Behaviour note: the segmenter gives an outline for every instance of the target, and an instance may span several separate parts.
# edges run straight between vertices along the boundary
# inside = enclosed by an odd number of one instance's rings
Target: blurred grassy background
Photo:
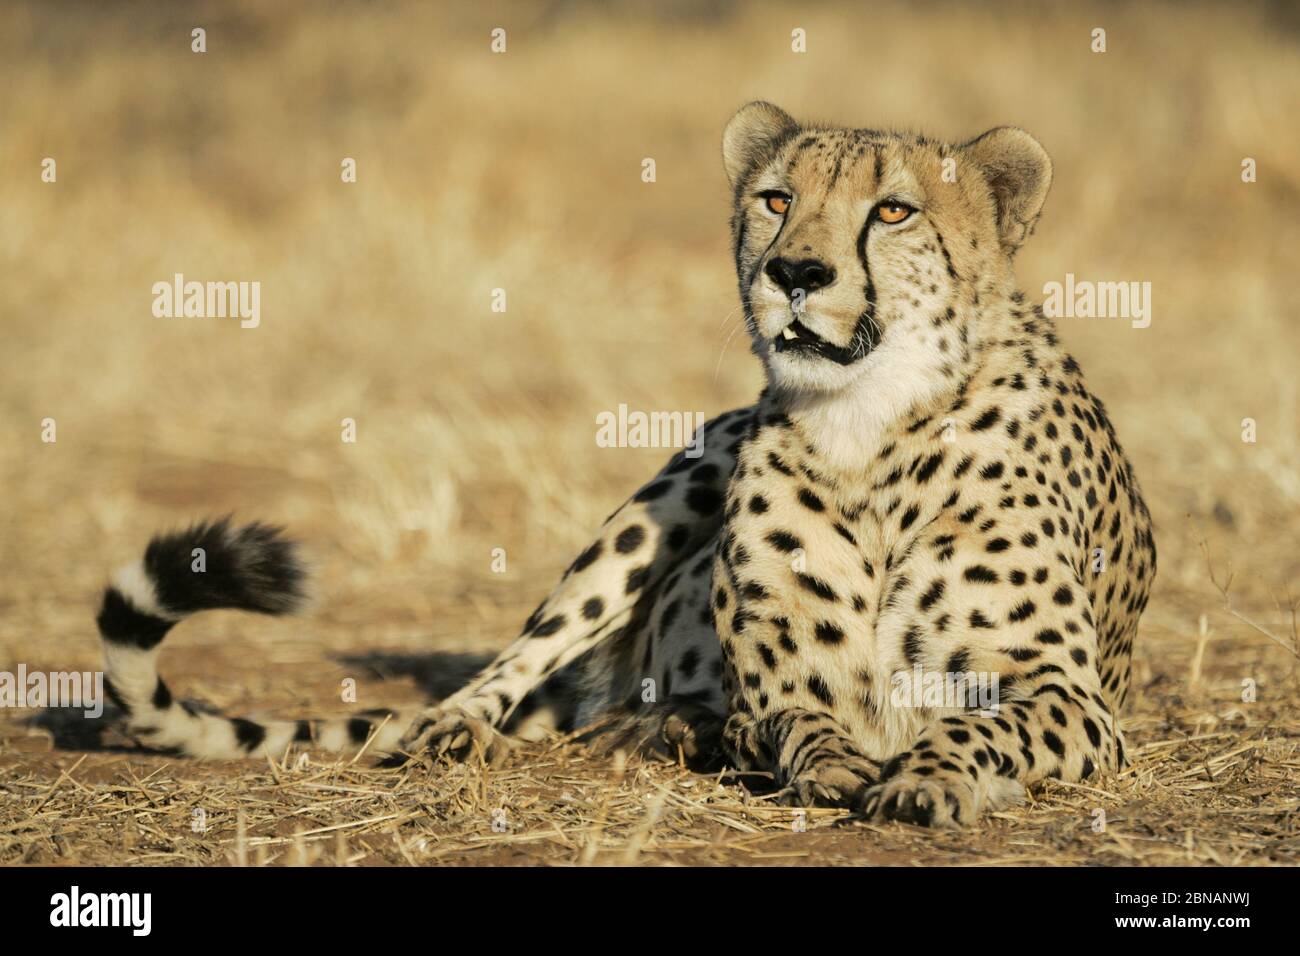
[[[1140,652],[1139,679],[1192,657],[1199,614],[1244,654],[1222,675],[1228,695],[1243,672],[1296,680],[1292,658],[1266,638],[1222,614],[1197,543],[1205,535],[1218,567],[1235,566],[1234,601],[1277,634],[1294,633],[1286,596],[1299,567],[1296,356],[1300,350],[1294,256],[1300,237],[1299,18],[1284,5],[833,3],[480,3],[27,3],[7,4],[0,42],[0,280],[4,360],[0,388],[0,658],[52,668],[96,664],[92,614],[105,573],[137,554],[152,530],[226,510],[285,523],[308,542],[319,564],[321,603],[307,623],[204,619],[176,643],[205,653],[171,665],[183,688],[235,704],[249,695],[291,704],[296,684],[266,662],[323,660],[324,648],[391,645],[479,649],[500,646],[606,514],[659,465],[665,452],[597,448],[595,415],[618,407],[716,412],[751,401],[761,381],[738,322],[718,140],[729,114],[749,98],[770,98],[801,119],[916,129],[956,140],[1008,122],[1032,130],[1056,160],[1056,180],[1038,231],[1018,261],[1030,297],[1063,276],[1153,283],[1153,325],[1140,331],[1119,320],[1062,320],[1062,334],[1110,409],[1156,517],[1161,569]],[[154,319],[151,286],[179,271],[189,279],[261,281],[262,327],[244,331],[232,320]],[[489,31],[507,29],[508,53],[489,52]],[[358,183],[339,181],[344,156],[358,160]],[[359,423],[355,446],[339,441],[343,417]],[[1244,417],[1259,421],[1256,445],[1239,440]],[[207,29],[207,53],[190,52],[192,27]],[[1260,181],[1242,184],[1240,162],[1255,157]],[[40,443],[43,418],[57,419],[58,443]],[[790,52],[792,28],[807,30],[807,54]],[[45,156],[58,160],[56,185],[39,180]],[[1108,52],[1090,52],[1092,28],[1107,30]],[[492,548],[506,549],[508,572],[491,573]],[[657,183],[640,181],[642,158],[657,160]],[[508,312],[489,310],[495,287],[507,289]]]

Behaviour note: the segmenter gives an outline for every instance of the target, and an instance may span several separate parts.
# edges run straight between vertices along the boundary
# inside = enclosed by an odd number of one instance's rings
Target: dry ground
[[[345,713],[339,681],[357,679],[360,706],[417,701],[428,674],[444,681],[505,641],[600,521],[665,455],[659,451],[597,448],[594,416],[616,406],[718,412],[751,400],[760,378],[737,330],[717,136],[730,111],[748,98],[769,97],[799,116],[965,137],[1008,121],[1033,130],[1054,155],[1058,175],[1040,227],[1017,263],[1025,290],[1075,275],[1153,283],[1153,324],[1139,331],[1118,320],[1063,320],[1061,332],[1111,410],[1155,514],[1161,568],[1136,651],[1136,688],[1125,723],[1137,759],[1118,779],[1037,788],[1032,803],[958,835],[841,823],[838,812],[812,812],[801,834],[785,812],[669,766],[596,760],[568,745],[516,757],[503,771],[387,772],[327,761],[203,765],[130,752],[61,749],[20,710],[0,715],[0,862],[15,863],[437,862],[952,863],[1295,863],[1300,857],[1300,722],[1295,610],[1300,518],[1295,367],[1300,343],[1294,256],[1300,234],[1300,32],[1287,6],[857,5],[598,4],[10,4],[0,39],[3,375],[0,379],[0,669],[94,669],[99,659],[92,618],[106,572],[137,555],[151,530],[226,510],[287,523],[315,555],[319,598],[309,615],[287,622],[211,613],[176,632],[162,658],[172,688],[236,712]],[[262,327],[151,317],[151,285],[174,275],[262,282]],[[488,32],[508,28],[508,53],[488,53]],[[194,25],[207,27],[208,53],[189,52]],[[341,158],[358,160],[359,182],[340,183]],[[1089,52],[1089,31],[1107,29],[1108,52]],[[1258,161],[1258,183],[1240,181],[1242,157]],[[807,30],[808,53],[790,52],[792,28]],[[57,184],[39,181],[45,156],[57,159]],[[358,443],[340,442],[341,419],[357,421]],[[492,288],[507,289],[506,313],[489,310]],[[657,182],[640,181],[642,158],[657,160]],[[44,418],[57,420],[57,443],[39,441]],[[1242,419],[1257,421],[1258,441],[1242,442]],[[507,571],[492,572],[492,549],[505,549]]]

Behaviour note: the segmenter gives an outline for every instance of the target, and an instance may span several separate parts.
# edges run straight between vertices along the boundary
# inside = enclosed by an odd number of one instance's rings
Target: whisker
[[[727,336],[720,353],[718,361],[715,367],[715,372],[712,383],[716,386],[720,373],[721,366],[730,343],[741,326],[741,322],[736,322]],[[746,325],[750,325],[752,318],[747,312],[745,316]],[[726,319],[730,320],[730,313]]]
[[[729,311],[719,323],[719,329],[723,328],[732,317],[743,308],[743,304],[736,306]]]
[[[718,376],[722,375],[723,367],[723,359],[727,358],[727,350],[731,345],[732,338],[736,338],[736,333],[740,331],[740,323],[736,323],[732,328],[731,333],[727,337],[727,341],[723,342],[723,350],[718,353],[718,363],[714,368],[714,385],[718,384]]]

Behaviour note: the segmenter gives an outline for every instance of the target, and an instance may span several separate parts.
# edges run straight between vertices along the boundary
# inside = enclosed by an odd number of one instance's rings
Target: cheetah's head
[[[754,102],[742,108],[725,127],[722,156],[734,195],[733,238],[740,291],[755,350],[774,386],[797,393],[835,393],[879,366],[955,375],[954,367],[967,353],[980,298],[1002,293],[1011,278],[1011,257],[1032,229],[1051,183],[1051,162],[1041,145],[1024,130],[998,127],[963,145],[951,146],[915,136],[869,130],[801,126],[770,103]]]

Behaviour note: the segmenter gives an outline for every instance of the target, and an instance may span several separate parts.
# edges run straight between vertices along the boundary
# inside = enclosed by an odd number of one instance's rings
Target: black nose
[[[801,289],[807,294],[832,284],[835,278],[834,268],[818,260],[809,258],[796,261],[780,257],[770,259],[764,270],[768,277],[788,295],[793,295],[795,289]]]

